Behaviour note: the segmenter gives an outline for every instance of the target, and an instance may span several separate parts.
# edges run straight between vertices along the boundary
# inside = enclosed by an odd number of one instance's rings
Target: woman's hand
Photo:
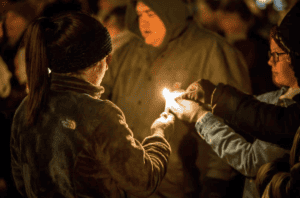
[[[180,120],[182,120],[186,121],[190,123],[197,122],[198,119],[205,114],[210,111],[204,104],[200,102],[196,102],[191,100],[187,100],[179,98],[176,100],[177,104],[176,106],[174,105],[170,107],[170,111],[174,113]]]
[[[158,119],[155,120],[151,127],[151,131],[153,135],[157,133],[158,133],[164,137],[169,141],[172,136],[173,136],[174,132],[174,122],[175,118],[173,114],[169,113],[163,112]]]
[[[201,79],[195,82],[190,85],[189,86],[186,91],[181,97],[182,99],[193,100],[196,102],[202,103],[211,104],[211,97],[214,90],[216,86],[209,81],[210,80]]]

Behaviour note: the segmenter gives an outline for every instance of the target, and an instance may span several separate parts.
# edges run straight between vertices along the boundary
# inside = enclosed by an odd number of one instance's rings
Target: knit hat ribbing
[[[84,20],[90,23],[80,27],[86,30],[81,30],[76,34],[76,38],[69,35],[70,38],[64,40],[68,43],[68,47],[62,47],[59,43],[53,44],[49,44],[49,50],[47,54],[50,63],[49,66],[52,71],[58,73],[67,73],[76,72],[87,68],[106,57],[112,50],[111,38],[109,33],[107,30],[100,22],[93,18],[84,14],[80,14],[84,17],[89,19]],[[46,38],[48,38],[50,43],[54,43],[50,40],[60,40],[60,32],[67,30],[63,30],[65,25],[64,23],[54,21],[50,18],[44,18],[42,23],[43,29],[52,29],[46,32]],[[69,42],[72,40],[71,44]]]
[[[109,54],[112,50],[111,39],[109,34],[106,28],[102,28],[102,36],[96,36],[100,33],[92,32],[87,33],[89,34],[84,35],[76,41],[75,41],[74,45],[69,48],[66,53],[66,58],[55,54],[59,54],[61,49],[55,49],[52,57],[60,57],[62,58],[52,58],[50,62],[50,68],[53,72],[60,73],[66,73],[75,72],[89,67],[93,64],[101,60]],[[79,42],[81,45],[81,49],[85,49],[80,51],[74,46],[78,46]],[[86,41],[86,38],[89,38],[89,42]]]

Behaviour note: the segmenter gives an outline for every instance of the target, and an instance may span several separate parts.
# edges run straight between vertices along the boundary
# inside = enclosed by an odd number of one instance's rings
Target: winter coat
[[[258,100],[253,96],[244,93],[228,85],[219,84],[215,90],[212,98],[213,114],[223,118],[228,123],[240,129],[241,133],[246,134],[250,134],[255,137],[264,141],[279,145],[283,148],[289,149],[299,126],[300,120],[300,94],[294,96],[293,99],[296,103],[292,104],[287,107],[277,106],[270,103],[266,98],[261,101]]]
[[[33,198],[40,197],[67,198],[118,197],[127,197],[131,194],[141,197],[147,197],[154,192],[165,174],[169,156],[171,151],[167,140],[155,132],[152,136],[148,136],[142,143],[136,140],[126,122],[123,112],[113,102],[99,99],[103,88],[73,77],[56,74],[52,74],[51,89],[46,104],[40,112],[36,125],[30,126],[25,126],[26,111],[28,96],[24,99],[15,114],[12,127],[11,146],[11,163],[14,180],[18,191],[25,197]]]
[[[199,135],[211,146],[218,156],[229,164],[245,176],[246,176],[244,189],[243,198],[259,198],[259,194],[255,184],[255,178],[260,167],[265,164],[282,158],[286,155],[289,155],[290,149],[284,149],[274,144],[257,139],[253,143],[248,141],[241,135],[237,133],[230,127],[222,122],[210,112],[209,112],[200,120],[196,124],[196,128]],[[279,101],[280,96],[286,93],[287,89],[286,86],[280,90],[264,94],[257,97],[257,100],[261,101],[265,101],[271,104],[287,106],[294,104],[295,101],[288,99],[283,99],[284,102]],[[290,147],[291,149],[292,142],[291,141]]]
[[[146,44],[140,32],[136,12],[135,1],[131,1],[128,5],[126,16],[126,22],[128,29],[136,36],[114,53],[113,58],[102,84],[105,88],[104,96],[110,99],[121,108],[127,118],[127,123],[139,141],[150,134],[149,126],[165,109],[165,100],[162,94],[164,87],[173,90],[187,88],[190,84],[200,78],[207,78],[214,82],[225,82],[250,93],[251,87],[247,66],[241,53],[234,48],[218,35],[208,30],[198,27],[196,23],[189,19],[190,14],[184,3],[180,0],[161,0],[157,1],[147,0],[141,0],[147,5],[161,18],[166,28],[166,36],[161,46],[155,47]],[[201,183],[205,176],[225,180],[231,180],[237,173],[227,164],[221,160],[203,140],[194,138],[194,128],[176,119],[175,127],[176,131],[170,143],[172,150],[166,176],[154,196],[175,198],[186,197],[189,193],[199,197]]]

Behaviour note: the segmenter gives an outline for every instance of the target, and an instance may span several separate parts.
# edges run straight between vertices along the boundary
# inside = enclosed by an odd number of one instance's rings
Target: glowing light
[[[169,89],[165,88],[164,88],[162,93],[166,101],[165,110],[163,111],[168,112],[169,112],[170,107],[180,108],[179,107],[179,106],[177,102],[176,103],[175,98],[179,97],[182,93],[183,92],[179,92],[173,91],[175,92],[170,92]]]
[[[166,98],[168,98],[170,93],[169,89],[165,88],[163,90],[163,95],[166,100],[168,99]]]
[[[285,1],[281,0],[274,0],[273,8],[278,11],[281,11],[286,9],[287,5],[287,3]]]
[[[272,2],[272,0],[256,0],[256,2],[263,4],[268,4]]]
[[[265,9],[267,4],[269,4],[273,3],[273,8],[277,11],[282,11],[286,9],[287,5],[287,4],[286,0],[256,0],[256,4],[258,8],[263,9]]]
[[[266,4],[268,4],[272,3],[273,0],[256,0],[256,4],[258,8],[262,9],[266,9]]]

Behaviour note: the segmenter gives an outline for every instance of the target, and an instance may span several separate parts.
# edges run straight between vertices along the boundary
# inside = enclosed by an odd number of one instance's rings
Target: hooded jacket
[[[252,92],[246,63],[239,52],[218,35],[205,29],[199,28],[195,22],[191,21],[189,12],[185,4],[180,0],[161,0],[157,1],[147,0],[141,1],[149,7],[161,18],[166,28],[166,35],[161,46],[155,48],[145,43],[140,31],[136,11],[136,1],[130,1],[126,15],[126,23],[129,30],[134,36],[127,44],[116,51],[102,84],[105,88],[104,98],[109,98],[122,109],[127,118],[128,124],[137,138],[141,140],[150,133],[149,127],[158,115],[164,111],[165,100],[162,94],[163,89],[167,88],[171,90],[184,89],[190,84],[200,78],[205,78],[215,82],[225,82],[243,90],[248,93]],[[201,180],[206,176],[225,180],[229,180],[236,174],[232,168],[220,159],[204,141],[196,135],[195,129],[178,120],[175,125],[176,132],[170,144],[173,152],[170,157],[167,173],[155,195],[159,197],[185,197],[192,192],[198,192]]]

